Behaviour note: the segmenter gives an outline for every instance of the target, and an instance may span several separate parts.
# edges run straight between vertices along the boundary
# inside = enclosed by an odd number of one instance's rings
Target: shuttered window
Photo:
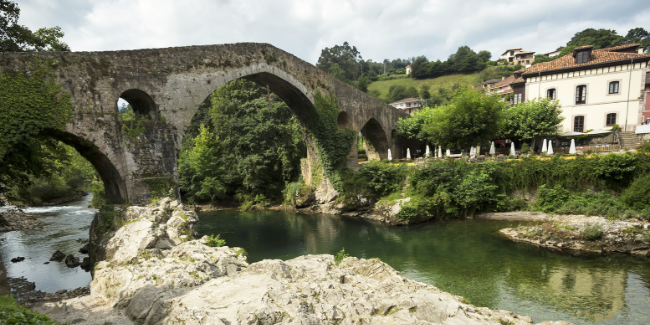
[[[583,132],[584,130],[584,116],[576,116],[574,119],[574,132]]]
[[[556,98],[556,90],[554,89],[548,89],[547,92],[547,98],[550,99],[555,100]]]
[[[607,114],[606,119],[606,126],[614,126],[612,125],[616,124],[616,113],[609,113],[611,114]]]
[[[586,89],[587,89],[586,85],[581,85],[576,88],[576,104],[585,104],[586,102],[586,97],[587,93]]]
[[[609,94],[615,94],[619,93],[619,81],[614,81],[609,83]]]

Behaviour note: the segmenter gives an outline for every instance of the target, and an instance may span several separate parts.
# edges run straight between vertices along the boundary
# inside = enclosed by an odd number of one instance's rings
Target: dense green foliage
[[[484,81],[492,79],[500,79],[503,77],[507,77],[513,74],[513,72],[519,70],[523,68],[523,66],[519,64],[515,65],[507,65],[501,64],[496,66],[489,66],[480,72],[479,80]]]
[[[0,197],[4,196],[12,201],[14,193],[27,191],[32,182],[40,177],[49,177],[55,172],[61,170],[52,166],[52,162],[64,163],[66,156],[58,147],[58,142],[42,137],[50,129],[62,130],[72,116],[72,106],[69,94],[64,93],[59,86],[55,84],[50,68],[57,63],[36,60],[27,64],[29,72],[19,71],[0,71],[0,147]],[[39,29],[36,33],[26,27],[18,24],[20,10],[14,1],[0,0],[0,52],[70,51],[68,46],[59,40],[64,36],[59,27]],[[5,202],[0,198],[0,205]]]
[[[430,62],[423,56],[416,58],[411,66],[412,70],[411,75],[414,78],[430,78],[452,73],[469,73],[483,70],[487,67],[487,63],[491,57],[491,53],[487,51],[480,51],[478,54],[467,46],[460,46],[456,53],[450,55],[448,59],[443,62],[439,60]]]
[[[267,89],[247,80],[236,80],[218,89],[202,105],[188,130],[179,159],[179,183],[184,198],[190,203],[213,202],[234,197],[241,202],[250,201],[262,201],[279,198],[285,182],[298,179],[300,158],[307,155],[300,128],[291,111],[280,99],[274,96],[268,96]]]
[[[541,54],[537,54],[539,55],[535,55],[535,59],[532,63],[532,65],[551,61],[555,59],[554,57],[549,57],[545,55]]]
[[[28,324],[41,325],[54,325],[58,323],[53,321],[46,315],[40,314],[22,306],[16,302],[12,295],[6,295],[4,296],[0,296],[0,324],[23,324],[30,325]]]
[[[406,167],[385,162],[370,162],[362,167],[358,173],[345,182],[343,194],[349,204],[357,204],[361,196],[374,202],[398,198],[401,192],[412,199],[402,209],[398,216],[402,218],[437,217],[457,217],[471,214],[477,211],[510,211],[528,208],[529,204],[523,199],[522,195],[530,196],[536,193],[538,199],[529,207],[540,211],[567,214],[598,215],[611,218],[630,217],[650,219],[650,209],[648,197],[650,190],[650,155],[629,153],[586,157],[582,156],[569,160],[558,157],[548,160],[528,158],[504,162],[490,162],[470,164],[460,161],[430,161],[426,167]],[[409,187],[404,188],[408,178]]]
[[[31,52],[50,51],[70,51],[68,45],[59,40],[65,35],[61,31],[60,27],[46,28],[39,28],[36,32],[32,32],[29,28],[18,24],[20,13],[20,9],[16,2],[5,0],[0,0],[0,52],[23,52],[27,51]]]
[[[51,129],[63,130],[72,116],[72,105],[70,101],[70,95],[63,92],[60,86],[55,84],[49,66],[43,62],[36,61],[30,68],[31,73],[21,72],[3,71],[0,75],[0,134],[4,135],[0,139],[0,183],[16,191],[24,190],[28,188],[32,180],[42,176],[47,177],[57,170],[51,166],[51,162],[65,158],[61,150],[57,150],[58,142],[43,137],[44,133]],[[12,199],[10,193],[6,193],[8,199]]]
[[[74,198],[89,190],[92,180],[99,181],[98,176],[93,166],[74,149],[59,142],[55,147],[51,148],[42,145],[42,151],[56,150],[48,157],[55,157],[55,159],[46,159],[42,162],[49,166],[51,172],[46,175],[39,177],[30,176],[30,184],[26,187],[11,187],[7,196],[11,198],[14,203],[19,203],[29,205],[39,205],[43,203],[50,202],[60,199]],[[98,186],[104,187],[101,182],[97,182]]]
[[[360,53],[355,46],[350,46],[348,42],[344,42],[343,45],[336,45],[330,48],[325,48],[323,49],[316,65],[319,68],[331,74],[342,81],[356,81],[361,73],[360,63],[359,62],[362,58]]]
[[[431,111],[424,114],[425,120],[422,124],[422,131],[429,142],[447,148],[465,148],[480,144],[484,144],[493,139],[497,138],[503,123],[503,110],[505,105],[498,96],[489,96],[472,89],[464,88],[456,91],[449,105],[435,107]]]
[[[559,101],[555,101],[544,98],[536,98],[514,106],[504,112],[504,128],[501,133],[505,137],[514,137],[518,139],[529,140],[543,136],[553,136],[558,134],[560,124],[564,119]]]
[[[598,49],[636,43],[640,44],[646,53],[650,50],[650,33],[643,28],[631,28],[625,36],[618,35],[615,30],[588,28],[580,32],[577,32],[566,45],[567,46],[561,48],[561,53],[554,58],[559,58],[571,53],[576,47],[588,45],[593,45],[594,49]]]
[[[419,96],[418,90],[413,86],[408,87],[400,85],[392,85],[389,89],[388,98],[389,102],[393,102],[408,98],[418,98]]]

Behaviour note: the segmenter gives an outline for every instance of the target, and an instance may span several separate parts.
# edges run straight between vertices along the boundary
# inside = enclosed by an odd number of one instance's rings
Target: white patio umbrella
[[[548,155],[552,155],[554,154],[552,145],[552,141],[550,140],[549,139],[548,146]]]
[[[569,154],[576,154],[577,150],[576,152],[575,142],[575,139],[571,139],[570,150],[569,149]]]
[[[438,148],[438,153],[437,158],[442,158],[442,150],[440,145]]]
[[[515,146],[514,142],[511,142],[511,146],[510,153],[511,156],[515,156],[516,155],[515,150]]]
[[[446,152],[445,156],[446,155],[448,158],[451,154],[450,149],[447,149]]]
[[[430,154],[430,150],[429,145],[426,145],[426,149],[425,156],[427,158],[429,158]]]
[[[408,147],[407,150],[406,159],[409,160],[411,159],[410,150]]]
[[[392,156],[391,151],[392,150],[388,149],[388,159],[389,161],[392,160]]]
[[[547,150],[547,141],[545,138],[543,141],[542,150],[540,151],[545,152],[547,152],[548,148]]]
[[[491,144],[491,146],[489,152],[490,155],[494,155],[495,153],[495,146],[493,141]]]

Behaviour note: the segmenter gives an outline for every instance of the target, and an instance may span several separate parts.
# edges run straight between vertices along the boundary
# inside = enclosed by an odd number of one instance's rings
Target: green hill
[[[372,82],[368,87],[368,92],[370,93],[375,90],[380,91],[380,99],[385,100],[387,97],[390,86],[395,85],[402,85],[408,87],[413,86],[419,90],[422,84],[429,84],[431,93],[437,92],[438,88],[443,88],[449,90],[457,83],[461,86],[467,86],[474,87],[474,84],[477,80],[479,74],[467,74],[465,75],[452,75],[429,79],[424,79],[418,80],[410,78],[398,79]]]

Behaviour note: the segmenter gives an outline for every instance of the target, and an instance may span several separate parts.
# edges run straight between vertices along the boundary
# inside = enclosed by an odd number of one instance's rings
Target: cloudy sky
[[[614,29],[624,36],[630,28],[643,27],[650,31],[650,8],[646,0],[605,1],[601,0],[578,1],[574,0],[494,1],[474,0],[455,1],[445,0],[271,0],[15,0],[21,8],[20,24],[36,29],[42,27],[61,26],[66,35],[64,39],[74,51],[96,51],[246,42],[258,42],[269,43],[312,63],[316,62],[322,49],[347,41],[358,48],[364,58],[376,61],[425,55],[429,60],[445,59],[460,46],[468,45],[475,50],[489,50],[495,59],[507,48],[515,47],[545,53],[565,44],[577,32],[587,28],[601,28]]]

